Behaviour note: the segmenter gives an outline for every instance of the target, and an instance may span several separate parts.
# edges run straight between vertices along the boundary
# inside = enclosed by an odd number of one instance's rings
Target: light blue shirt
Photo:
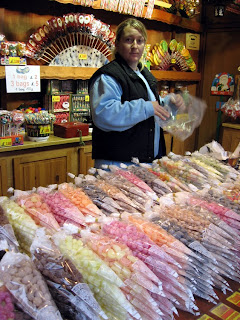
[[[146,80],[140,72],[141,71],[135,71],[140,78],[144,81],[147,89],[149,101],[146,101],[142,98],[121,103],[122,88],[118,82],[111,76],[103,74],[96,79],[90,89],[89,96],[90,94],[90,102],[92,118],[93,122],[98,128],[104,131],[124,131],[132,127],[138,123],[145,120],[154,115],[154,109],[151,102],[156,100],[156,99]],[[160,131],[159,125],[155,121],[154,150],[154,157],[158,154],[159,149]],[[95,167],[99,167],[97,163],[104,164],[119,164],[119,162],[102,160],[95,160]],[[160,98],[161,104],[166,103],[166,98]]]

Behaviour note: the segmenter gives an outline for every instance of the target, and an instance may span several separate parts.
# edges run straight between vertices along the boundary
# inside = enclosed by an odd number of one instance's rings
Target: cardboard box
[[[14,135],[10,136],[0,137],[0,147],[5,147],[14,146],[23,145],[24,141],[24,139],[23,135]]]
[[[89,133],[89,125],[85,123],[79,122],[65,122],[67,123],[62,123],[58,124],[54,123],[54,135],[59,137],[66,138],[78,137],[83,136],[87,136]]]

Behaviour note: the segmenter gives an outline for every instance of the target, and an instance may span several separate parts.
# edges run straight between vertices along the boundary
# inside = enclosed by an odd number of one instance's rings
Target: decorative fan
[[[164,40],[154,45],[152,50],[147,53],[147,59],[150,61],[152,69],[163,70],[169,70],[174,69],[178,71],[196,71],[196,66],[189,52],[185,47],[182,41],[178,42],[173,38],[169,44]]]
[[[96,20],[92,14],[69,13],[61,17],[54,17],[47,21],[47,23],[41,27],[37,29],[37,31],[30,36],[26,46],[27,52],[27,56],[44,64],[66,66],[77,66],[100,67],[108,61],[108,57],[112,54],[112,49],[114,48],[115,34],[110,28],[110,26],[97,19]]]

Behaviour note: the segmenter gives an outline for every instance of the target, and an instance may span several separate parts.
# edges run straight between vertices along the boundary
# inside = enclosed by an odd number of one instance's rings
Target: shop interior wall
[[[229,97],[214,96],[210,94],[211,85],[215,75],[222,72],[226,72],[235,75],[239,75],[238,67],[240,66],[240,15],[234,14],[230,12],[226,11],[224,17],[214,17],[214,8],[209,6],[206,9],[203,25],[205,26],[205,31],[203,36],[205,49],[202,52],[200,59],[203,63],[201,72],[202,74],[202,90],[201,94],[203,98],[207,103],[208,108],[198,132],[198,148],[216,139],[216,131],[217,127],[218,113],[216,110],[216,102],[221,100],[223,101],[227,101]],[[229,121],[223,114],[220,121]]]

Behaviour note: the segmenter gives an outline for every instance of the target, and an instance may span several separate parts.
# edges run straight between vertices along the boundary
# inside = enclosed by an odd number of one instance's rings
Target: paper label
[[[79,60],[87,60],[87,54],[79,54]]]
[[[52,96],[52,102],[60,102],[60,96]]]
[[[50,125],[45,126],[47,125],[43,126],[39,126],[39,130],[40,134],[45,134],[50,133]]]
[[[237,306],[240,307],[240,292],[234,292],[233,294],[226,299],[227,300]]]
[[[186,33],[186,48],[192,50],[199,50],[200,46],[200,35],[198,34]]]
[[[9,57],[9,65],[19,65],[20,63],[20,57]]]
[[[221,303],[209,311],[221,319],[226,320],[240,320],[240,313],[236,311],[230,307],[222,303]]]
[[[6,138],[1,138],[0,141],[0,147],[11,146],[12,146],[12,140],[13,139],[9,138],[4,139]]]

